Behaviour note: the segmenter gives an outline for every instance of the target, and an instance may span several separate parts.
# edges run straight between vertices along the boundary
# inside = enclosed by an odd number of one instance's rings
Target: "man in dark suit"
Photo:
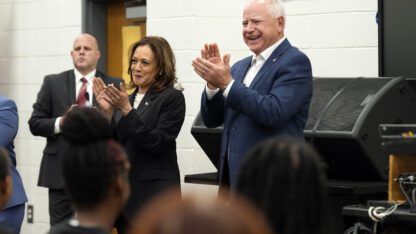
[[[214,44],[206,44],[201,51],[201,57],[193,60],[194,71],[208,83],[202,95],[201,108],[202,119],[207,127],[216,127],[224,123],[224,129],[220,154],[220,185],[235,185],[237,173],[242,160],[249,149],[261,140],[278,135],[288,135],[303,138],[303,129],[308,116],[308,112],[312,94],[312,76],[311,65],[307,56],[291,45],[284,35],[285,21],[284,8],[278,0],[253,0],[245,8],[243,14],[243,39],[254,55],[238,61],[231,69],[229,63],[230,57],[228,53],[221,58],[218,46]]]
[[[14,101],[4,96],[0,96],[0,148],[3,148],[8,152],[3,154],[8,156],[8,172],[11,178],[11,197],[4,206],[0,206],[1,209],[0,214],[0,226],[7,227],[17,233],[20,233],[21,226],[23,221],[25,208],[25,204],[28,200],[26,194],[20,175],[16,168],[17,164],[16,155],[14,149],[14,140],[18,130],[19,119],[17,107]]]
[[[38,94],[37,100],[33,106],[33,111],[28,124],[33,135],[38,136],[46,137],[47,141],[46,147],[44,148],[38,181],[38,185],[49,188],[49,205],[50,223],[53,225],[65,219],[70,218],[73,214],[73,209],[71,202],[67,193],[64,189],[64,181],[61,173],[62,169],[62,149],[67,145],[60,135],[60,128],[65,117],[65,113],[75,104],[89,106],[96,105],[96,101],[92,91],[92,78],[99,77],[107,84],[112,83],[118,87],[121,80],[117,78],[111,78],[96,70],[96,66],[100,57],[100,53],[96,39],[92,35],[86,34],[81,34],[74,42],[71,54],[74,66],[73,70],[65,71],[59,74],[48,75],[44,79],[43,84]]]

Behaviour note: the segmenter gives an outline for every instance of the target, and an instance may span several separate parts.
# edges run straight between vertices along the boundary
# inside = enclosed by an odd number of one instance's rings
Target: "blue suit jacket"
[[[248,150],[260,141],[278,135],[288,135],[303,138],[303,130],[308,117],[309,107],[312,96],[312,71],[310,62],[307,56],[291,45],[287,39],[276,48],[257,74],[250,86],[246,87],[243,80],[250,67],[252,56],[246,58],[237,62],[231,69],[232,76],[235,81],[230,90],[228,96],[224,99],[223,92],[218,92],[211,100],[207,100],[206,91],[203,92],[201,104],[201,115],[206,127],[217,127],[224,123],[224,128],[222,140],[220,166],[220,184],[223,180],[224,168],[224,157],[228,151],[228,165],[231,186],[235,185],[240,164]]]
[[[12,177],[13,185],[13,189],[12,194],[9,200],[3,209],[26,203],[27,202],[27,198],[20,175],[16,169],[16,158],[14,150],[14,139],[17,133],[18,129],[18,115],[17,108],[15,102],[3,96],[0,96],[0,145],[6,149],[9,155],[10,162],[9,169],[9,173]]]

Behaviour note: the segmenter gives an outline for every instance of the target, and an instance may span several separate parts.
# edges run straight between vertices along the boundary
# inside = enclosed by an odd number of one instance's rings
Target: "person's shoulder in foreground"
[[[94,227],[83,227],[78,224],[76,220],[74,220],[70,219],[62,222],[52,227],[48,234],[109,234],[111,233],[107,231],[100,228]]]

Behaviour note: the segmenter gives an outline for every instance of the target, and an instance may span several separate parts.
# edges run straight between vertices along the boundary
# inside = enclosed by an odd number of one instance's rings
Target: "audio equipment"
[[[378,129],[380,124],[416,123],[416,98],[415,91],[404,78],[400,77],[391,78],[387,77],[379,78],[314,78],[313,96],[308,119],[304,130],[305,138],[319,151],[327,165],[328,178],[333,179],[369,181],[380,180],[386,180],[388,173],[388,154],[382,150],[381,139]]]

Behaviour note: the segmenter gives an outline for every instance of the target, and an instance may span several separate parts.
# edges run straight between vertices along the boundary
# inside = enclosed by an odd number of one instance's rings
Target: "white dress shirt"
[[[79,91],[81,89],[83,82],[82,84],[81,78],[85,77],[87,81],[87,89],[88,97],[86,104],[87,107],[91,107],[93,103],[93,94],[92,85],[93,85],[92,81],[95,76],[96,72],[96,70],[94,70],[85,76],[82,75],[78,70],[74,68],[75,80],[75,100],[77,100]],[[58,117],[55,122],[54,127],[54,133],[57,134],[61,132],[60,126],[59,124],[62,117]]]
[[[88,97],[89,97],[87,101],[86,106],[91,107],[93,104],[93,94],[92,85],[93,85],[92,81],[95,76],[96,72],[96,70],[94,70],[88,74],[84,76],[78,71],[79,70],[74,69],[76,85],[75,90],[75,94],[76,100],[77,100],[80,88],[81,89],[83,82],[82,84],[81,78],[85,77],[87,81],[87,89]]]

